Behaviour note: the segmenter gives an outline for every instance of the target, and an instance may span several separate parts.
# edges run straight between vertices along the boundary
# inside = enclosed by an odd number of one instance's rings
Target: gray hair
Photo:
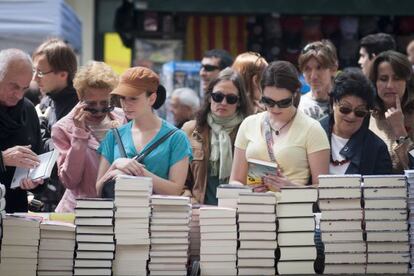
[[[0,81],[4,81],[3,80],[7,73],[9,69],[10,63],[20,61],[26,63],[32,67],[32,60],[30,56],[22,50],[13,48],[8,48],[10,49],[5,49],[0,51]]]
[[[193,111],[197,111],[199,109],[200,105],[200,100],[197,94],[194,90],[190,88],[184,87],[185,88],[180,88],[176,89],[172,92],[171,97],[177,97],[179,100],[180,104],[190,107]]]

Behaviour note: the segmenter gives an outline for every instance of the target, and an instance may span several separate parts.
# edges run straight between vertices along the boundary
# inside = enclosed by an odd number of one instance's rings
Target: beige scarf
[[[210,155],[211,175],[218,176],[220,180],[225,181],[229,178],[231,171],[232,163],[233,159],[232,146],[232,142],[230,137],[230,133],[242,122],[243,118],[239,113],[235,113],[233,116],[226,118],[221,118],[215,115],[210,112],[207,117],[207,122],[210,127],[212,131],[211,140],[211,150]]]

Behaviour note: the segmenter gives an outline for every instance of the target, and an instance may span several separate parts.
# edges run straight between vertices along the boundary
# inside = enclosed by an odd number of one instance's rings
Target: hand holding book
[[[29,145],[25,146],[15,146],[11,148],[9,148],[2,152],[3,164],[6,166],[13,167],[17,167],[21,168],[30,169],[37,167],[40,163],[40,161],[36,154],[30,149],[32,147]]]

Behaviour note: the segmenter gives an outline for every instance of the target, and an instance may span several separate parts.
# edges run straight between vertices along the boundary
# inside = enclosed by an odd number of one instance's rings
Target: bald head
[[[32,78],[33,70],[31,59],[26,53],[18,49],[8,49],[0,51],[0,105],[11,107],[15,106],[23,97],[30,84]]]

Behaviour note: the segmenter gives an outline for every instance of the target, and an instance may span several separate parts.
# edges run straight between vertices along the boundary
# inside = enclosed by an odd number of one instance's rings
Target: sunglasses
[[[220,68],[218,66],[206,64],[202,64],[201,67],[202,68],[206,71],[209,72],[216,71],[214,70],[219,70]]]
[[[224,93],[220,92],[213,92],[212,94],[211,92],[211,97],[213,100],[213,101],[217,103],[221,103],[225,97],[227,103],[230,104],[235,104],[238,102],[239,98],[238,96],[233,94],[229,94],[225,95]]]
[[[288,98],[277,101],[275,101],[272,99],[268,97],[264,96],[263,95],[260,101],[261,103],[270,108],[273,108],[275,105],[279,108],[287,108],[291,106],[293,102],[293,97]]]
[[[114,110],[114,106],[110,106],[100,109],[93,108],[89,107],[85,107],[84,110],[91,113],[92,114],[96,114],[100,112],[102,113],[106,113],[110,112]]]
[[[352,112],[354,113],[356,117],[362,118],[368,115],[369,113],[369,111],[365,109],[352,109],[352,108],[341,105],[339,105],[339,110],[341,113],[346,115],[351,113]]]

